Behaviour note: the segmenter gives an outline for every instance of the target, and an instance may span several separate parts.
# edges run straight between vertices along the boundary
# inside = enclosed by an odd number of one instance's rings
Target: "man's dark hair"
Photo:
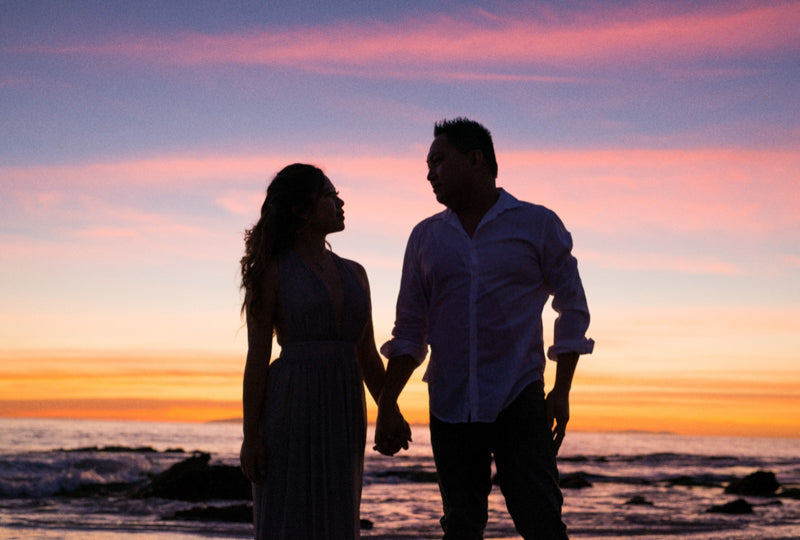
[[[437,122],[434,127],[434,137],[445,135],[448,142],[461,152],[465,153],[476,149],[481,151],[493,177],[497,178],[498,168],[491,135],[488,129],[479,123],[463,117],[459,117],[454,119]]]

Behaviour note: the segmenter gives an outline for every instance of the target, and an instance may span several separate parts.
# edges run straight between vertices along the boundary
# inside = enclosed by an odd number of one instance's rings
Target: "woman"
[[[242,308],[247,320],[248,350],[243,383],[244,438],[240,455],[243,472],[253,484],[255,537],[275,539],[350,539],[359,537],[359,513],[366,435],[365,399],[362,379],[377,402],[383,384],[384,366],[374,344],[368,281],[364,268],[352,261],[342,259],[327,248],[326,236],[344,229],[343,202],[329,179],[316,166],[295,163],[281,170],[269,185],[258,223],[245,234],[245,254],[241,260],[242,286],[246,294]],[[408,445],[405,434],[399,434],[392,446],[378,449],[391,454]],[[280,357],[270,364],[273,331],[281,348]]]

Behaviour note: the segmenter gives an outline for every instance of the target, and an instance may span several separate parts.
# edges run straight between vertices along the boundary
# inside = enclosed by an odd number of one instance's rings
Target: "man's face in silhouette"
[[[469,153],[465,154],[461,152],[447,141],[446,135],[438,135],[434,140],[430,147],[427,158],[428,170],[427,178],[432,187],[438,202],[454,210],[463,207],[465,201],[469,200],[475,177]]]

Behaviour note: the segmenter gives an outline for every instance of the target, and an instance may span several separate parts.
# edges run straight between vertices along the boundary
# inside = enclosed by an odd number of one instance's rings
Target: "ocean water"
[[[800,439],[764,439],[674,436],[665,434],[569,432],[559,457],[561,477],[580,480],[583,487],[564,487],[564,517],[572,538],[593,539],[800,539],[800,500],[789,495],[800,486]],[[243,506],[247,500],[190,502],[151,497],[130,497],[131,488],[146,483],[154,476],[200,451],[211,454],[211,464],[237,465],[241,437],[238,423],[199,424],[0,419],[0,539],[94,540],[182,540],[206,538],[250,538],[250,523],[175,518],[177,512],[194,508]],[[367,449],[361,517],[373,525],[361,532],[364,538],[426,539],[439,537],[440,502],[426,425],[414,426],[411,449],[389,459]],[[782,486],[777,496],[743,496],[724,493],[726,484],[757,471],[771,471]],[[496,485],[490,497],[490,517],[486,538],[517,538]],[[733,515],[707,512],[710,508],[744,498],[752,507],[752,513]]]

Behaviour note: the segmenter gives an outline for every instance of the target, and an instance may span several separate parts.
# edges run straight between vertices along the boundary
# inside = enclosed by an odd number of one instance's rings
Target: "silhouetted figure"
[[[445,539],[481,539],[486,525],[492,456],[496,464],[499,483],[518,532],[526,539],[566,539],[566,528],[561,518],[562,498],[555,459],[569,418],[569,392],[578,356],[592,352],[594,342],[585,337],[590,317],[572,248],[572,238],[555,213],[543,207],[520,201],[496,186],[497,164],[490,132],[477,122],[461,118],[436,124],[427,159],[429,179],[437,200],[448,208],[416,225],[407,243],[393,337],[380,351],[390,358],[379,406],[376,441],[400,431],[394,411],[397,397],[413,371],[424,359],[430,344],[430,359],[425,378],[429,386],[431,439],[443,503],[442,525]],[[558,362],[554,387],[545,400],[543,386],[545,363],[541,312],[550,295],[559,316],[548,357]]]
[[[340,258],[327,248],[326,236],[344,229],[343,202],[329,179],[316,167],[296,163],[281,170],[269,185],[258,223],[245,234],[245,253],[241,261],[242,285],[245,295],[242,309],[247,319],[248,351],[243,383],[244,438],[240,455],[243,472],[253,484],[255,538],[260,539],[351,539],[359,537],[359,514],[366,435],[365,399],[362,379],[377,401],[386,374],[374,341],[368,280],[364,269],[355,262]],[[270,364],[273,331],[281,348],[279,358]],[[392,421],[409,429],[396,408]],[[383,449],[397,451],[408,439]]]

